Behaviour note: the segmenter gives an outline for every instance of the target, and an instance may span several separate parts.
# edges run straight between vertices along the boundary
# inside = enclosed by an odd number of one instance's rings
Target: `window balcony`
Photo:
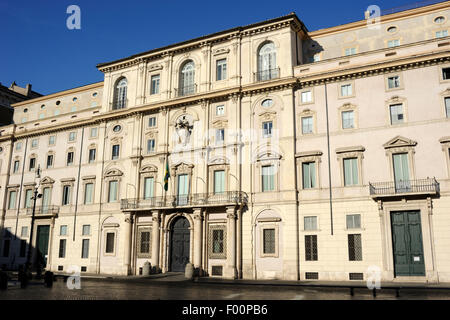
[[[277,69],[272,69],[259,71],[255,73],[254,74],[254,78],[255,82],[267,81],[280,78],[280,68],[275,68]]]
[[[370,194],[372,198],[397,197],[424,195],[437,195],[439,192],[439,184],[435,178],[428,178],[426,179],[416,180],[412,180],[396,182],[369,183]]]
[[[55,216],[59,214],[59,206],[36,206],[35,215],[35,217],[41,217],[46,216],[44,217],[51,216]],[[33,210],[32,206],[31,208],[27,208],[27,215],[32,215]]]
[[[245,192],[227,192],[215,194],[197,194],[160,197],[154,197],[147,199],[121,199],[121,210],[128,211],[140,210],[163,209],[197,207],[225,206],[232,205],[245,205],[248,201],[248,197]]]
[[[197,84],[193,84],[191,85],[190,85],[178,88],[179,89],[175,88],[175,93],[176,97],[181,97],[194,94],[197,93]]]

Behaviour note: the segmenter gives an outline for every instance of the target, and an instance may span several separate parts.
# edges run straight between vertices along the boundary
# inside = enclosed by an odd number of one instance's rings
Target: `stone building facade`
[[[80,267],[81,272],[128,275],[140,274],[146,261],[150,262],[154,272],[179,272],[190,261],[201,275],[228,278],[303,280],[365,280],[379,271],[382,280],[450,281],[450,260],[447,252],[450,202],[449,111],[450,104],[449,1],[381,17],[379,28],[368,27],[366,20],[312,32],[293,14],[187,41],[96,66],[104,75],[104,81],[15,104],[15,124],[0,128],[0,206],[2,210],[0,264],[12,269],[24,263],[30,232],[34,187],[43,195],[37,201],[32,243],[33,259],[53,271],[70,272]]]
[[[34,98],[40,97],[42,95],[30,89],[32,88],[31,84],[26,84],[25,88],[18,86],[14,81],[9,87],[4,86],[0,83],[0,126],[8,125],[12,123],[14,110],[11,106],[12,104]]]

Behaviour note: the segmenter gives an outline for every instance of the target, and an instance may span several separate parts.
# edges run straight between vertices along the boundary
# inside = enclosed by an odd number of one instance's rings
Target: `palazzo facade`
[[[449,230],[450,226],[450,29],[450,2],[441,3],[386,15],[374,26],[367,20],[312,32],[293,14],[179,43],[96,66],[104,75],[104,81],[14,104],[14,125],[0,127],[0,207],[1,211],[0,266],[13,270],[25,262],[28,247],[32,250],[32,263],[56,272],[69,273],[77,271],[90,274],[140,275],[145,262],[150,262],[153,272],[182,272],[189,261],[201,276],[225,278],[303,280],[365,280],[377,273],[383,281],[411,280],[429,282],[450,282]],[[33,231],[31,225],[35,189],[38,193]]]

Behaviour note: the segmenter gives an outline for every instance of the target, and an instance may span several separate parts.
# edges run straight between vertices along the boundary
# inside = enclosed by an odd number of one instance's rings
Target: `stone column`
[[[124,250],[124,266],[126,274],[127,275],[129,275],[131,271],[131,240],[132,229],[133,223],[133,219],[130,213],[126,213],[125,216],[124,223],[125,221],[124,228],[124,245],[125,243]]]
[[[195,208],[193,217],[194,217],[194,268],[198,270],[198,271],[199,276],[202,272],[202,229],[203,213],[201,208]]]
[[[227,272],[225,276],[232,279],[236,279],[237,275],[236,268],[236,217],[237,219],[236,213],[236,209],[233,205],[232,207],[227,207],[226,211],[227,215],[227,261]]]
[[[159,264],[160,264],[159,260],[160,244],[160,219],[159,212],[157,211],[153,211],[152,214],[152,222],[153,220],[152,229],[152,246],[151,250],[152,256],[152,265],[156,270],[158,273],[161,269]]]

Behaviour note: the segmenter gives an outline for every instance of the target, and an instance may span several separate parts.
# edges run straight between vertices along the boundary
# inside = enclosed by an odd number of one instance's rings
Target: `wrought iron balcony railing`
[[[369,183],[370,195],[373,197],[378,197],[383,196],[387,197],[399,195],[410,194],[435,194],[439,193],[439,184],[435,178],[426,178],[428,179],[414,180],[401,181],[391,182]]]
[[[276,79],[280,77],[280,68],[276,68],[274,69],[264,70],[254,73],[255,80],[256,82],[265,81]]]
[[[197,84],[194,84],[182,87],[175,89],[175,95],[178,97],[180,97],[195,94],[197,91]]]
[[[44,215],[57,215],[59,212],[59,206],[37,206],[35,212],[35,216]],[[32,215],[33,210],[32,206],[31,208],[27,208],[27,215]]]
[[[147,199],[121,199],[121,210],[133,210],[159,208],[195,207],[199,207],[223,205],[237,205],[246,204],[248,201],[247,193],[235,191],[237,192],[230,191],[232,192],[227,192],[215,194],[198,194],[158,197],[154,197]]]

